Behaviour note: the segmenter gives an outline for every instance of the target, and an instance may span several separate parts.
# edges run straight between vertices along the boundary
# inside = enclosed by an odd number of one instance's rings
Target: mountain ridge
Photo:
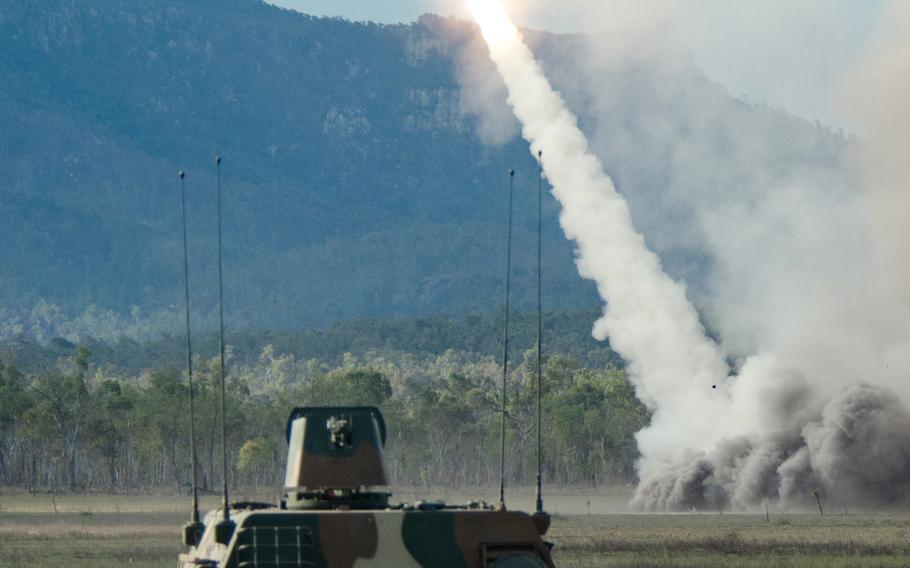
[[[194,312],[208,313],[214,303],[214,154],[224,156],[226,315],[234,326],[299,328],[362,317],[410,317],[489,310],[500,305],[506,209],[506,169],[517,169],[515,304],[522,309],[533,304],[533,192],[537,168],[518,134],[492,145],[483,143],[482,119],[465,107],[458,67],[476,34],[471,24],[429,15],[410,25],[382,25],[308,16],[253,0],[232,0],[231,4],[182,0],[100,1],[88,6],[69,0],[26,6],[8,0],[0,3],[0,70],[10,86],[0,93],[0,119],[9,126],[0,144],[0,173],[4,222],[0,303],[10,311],[24,311],[44,299],[74,314],[93,304],[125,314],[135,305],[148,312],[180,305],[179,211],[176,170],[188,171],[191,279]],[[586,308],[598,302],[593,285],[576,275],[572,247],[557,227],[558,205],[546,196],[544,297],[551,308]],[[564,68],[581,38],[534,32],[530,38],[545,67],[576,103],[582,125],[598,123],[587,94],[572,88]],[[618,183],[645,189],[629,196],[634,213],[645,211],[638,201],[660,195],[660,175],[641,176],[660,164],[622,162],[623,156],[605,162]],[[662,243],[654,240],[670,272],[699,288],[698,277],[711,267],[697,247]],[[708,79],[685,70],[693,88],[704,89]],[[639,85],[626,98],[649,100]]]

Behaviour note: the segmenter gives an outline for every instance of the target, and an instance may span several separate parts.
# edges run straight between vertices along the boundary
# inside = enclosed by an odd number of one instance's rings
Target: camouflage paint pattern
[[[236,513],[237,530],[228,546],[217,545],[207,530],[199,545],[180,557],[180,568],[209,565],[224,568],[249,568],[263,566],[298,566],[302,568],[482,568],[506,566],[523,567],[553,567],[549,548],[543,541],[531,516],[523,512],[461,510],[405,511],[288,511],[275,509]],[[212,512],[205,524],[210,527],[217,518],[217,512]]]
[[[380,411],[372,407],[319,407],[294,409],[288,424],[289,455],[285,486],[290,492],[299,488],[357,488],[365,486],[385,486],[387,482],[382,450],[385,436],[385,427]],[[327,424],[332,420],[346,423],[345,434],[350,443],[337,445]]]
[[[215,527],[222,512],[211,511],[204,520],[206,528],[199,542],[179,558],[179,568],[204,566],[224,568],[292,567],[305,568],[540,568],[553,566],[548,545],[542,539],[550,518],[517,512],[472,508],[447,507],[440,503],[388,507],[388,493],[369,489],[387,484],[382,452],[386,436],[385,425],[380,411],[373,407],[314,407],[294,409],[289,418],[287,430],[289,446],[284,508],[262,508],[234,511],[235,531],[225,545],[215,541]]]

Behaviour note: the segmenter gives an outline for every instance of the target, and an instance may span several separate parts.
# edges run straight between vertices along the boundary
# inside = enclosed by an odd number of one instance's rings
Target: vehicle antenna
[[[216,527],[216,541],[226,545],[233,533],[234,524],[230,517],[230,505],[228,492],[226,430],[225,418],[226,414],[225,378],[224,374],[225,360],[223,310],[223,281],[222,258],[222,199],[221,176],[221,156],[215,156],[217,191],[217,238],[219,309],[219,359],[221,434],[222,459],[223,497],[223,519]]]
[[[505,510],[505,449],[506,427],[506,403],[508,368],[509,330],[509,320],[510,312],[509,307],[510,289],[511,253],[514,182],[515,171],[509,169],[509,192],[506,266],[505,279],[505,295],[503,341],[502,364],[501,416],[500,447],[500,474],[499,509]]]
[[[542,370],[542,243],[541,219],[542,215],[542,180],[543,176],[542,165],[542,151],[538,151],[537,222],[537,357],[536,364],[537,386],[536,392],[537,418],[537,462],[536,485],[536,513],[543,513],[542,483]]]
[[[178,174],[180,181],[182,232],[184,301],[186,336],[186,356],[188,379],[190,425],[189,430],[192,473],[192,511],[191,522],[184,527],[184,541],[189,547],[198,543],[204,528],[199,516],[198,487],[198,464],[195,440],[195,423],[193,377],[190,314],[188,273],[188,258],[186,209],[185,172],[181,170]]]

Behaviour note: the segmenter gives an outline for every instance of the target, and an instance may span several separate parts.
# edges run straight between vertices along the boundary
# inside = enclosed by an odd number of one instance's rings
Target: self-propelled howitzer
[[[553,568],[549,544],[542,540],[551,520],[546,513],[529,514],[493,508],[479,501],[457,506],[441,502],[391,503],[383,457],[387,430],[381,413],[376,407],[306,407],[293,409],[287,424],[288,456],[283,499],[278,506],[255,504],[234,506],[231,531],[219,530],[221,510],[209,512],[203,524],[185,531],[184,539],[189,551],[179,557],[179,567],[257,568],[262,567],[336,568],[365,567],[390,568]]]

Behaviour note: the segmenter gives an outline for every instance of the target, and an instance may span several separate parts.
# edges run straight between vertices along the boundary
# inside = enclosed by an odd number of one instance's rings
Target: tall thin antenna
[[[190,426],[189,430],[192,473],[192,511],[191,522],[185,529],[185,543],[194,545],[198,542],[204,527],[200,522],[198,495],[198,464],[196,448],[193,375],[192,358],[188,270],[187,221],[185,182],[185,171],[179,171],[181,197],[183,260],[184,302],[185,312],[186,342],[186,356],[188,377]]]
[[[221,178],[221,157],[215,156],[217,187],[217,252],[218,258],[219,324],[219,353],[220,399],[222,462],[223,494],[223,519],[219,527],[223,533],[216,535],[216,540],[224,544],[228,541],[233,530],[233,524],[230,518],[230,507],[228,491],[227,465],[226,426],[226,404],[224,371],[225,361],[223,310],[223,281],[222,258],[222,201]],[[218,536],[226,537],[224,539],[218,538]]]
[[[509,192],[507,245],[505,283],[505,295],[504,318],[502,364],[501,416],[500,471],[499,508],[505,510],[505,449],[506,427],[506,404],[508,369],[509,325],[509,315],[511,255],[514,181],[515,170],[509,170]]]
[[[537,216],[537,356],[536,365],[537,387],[536,391],[537,417],[537,462],[536,485],[536,505],[535,512],[543,513],[542,482],[542,391],[542,261],[542,233],[541,228],[542,206],[542,151],[538,151]]]

